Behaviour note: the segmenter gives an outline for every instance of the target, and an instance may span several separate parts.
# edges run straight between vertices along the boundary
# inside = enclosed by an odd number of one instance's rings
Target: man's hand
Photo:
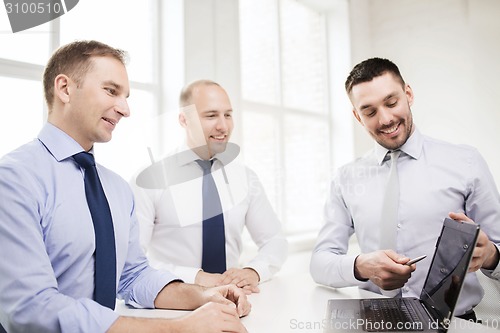
[[[476,246],[474,249],[473,255],[468,271],[473,272],[479,270],[480,268],[489,269],[494,269],[498,265],[499,259],[499,254],[496,246],[490,241],[488,237],[484,231],[480,230]],[[465,221],[470,223],[474,223],[474,221],[462,213],[458,213],[450,212],[448,216],[452,219],[460,221]]]
[[[213,302],[227,305],[235,307],[239,316],[245,316],[250,312],[251,306],[243,290],[233,285],[220,286],[220,287],[207,288],[202,286],[174,281],[165,286],[158,294],[154,302],[155,308],[183,310],[193,310],[209,302]]]
[[[257,272],[250,268],[245,268],[241,269],[237,268],[231,268],[222,274],[222,278],[221,285],[229,284],[233,284],[240,288],[242,288],[247,294],[256,293],[260,291],[258,287],[259,282],[260,278]]]
[[[404,265],[411,258],[403,257],[391,250],[381,250],[365,254],[360,254],[355,261],[355,277],[360,280],[368,279],[384,290],[391,290],[401,288],[408,280],[411,276],[411,274],[416,268],[415,264],[410,266]]]
[[[197,273],[197,274],[195,278],[195,284],[196,284],[207,287],[213,287],[223,285],[224,283],[222,283],[223,279],[223,278],[222,274],[216,273],[208,273],[201,270]]]
[[[113,324],[107,332],[108,333],[137,332],[154,333],[158,332],[183,333],[220,333],[224,332],[243,333],[247,333],[247,331],[241,322],[236,307],[234,303],[224,304],[213,302],[208,302],[191,313],[182,317],[174,319],[152,318],[126,317],[119,317]]]
[[[230,305],[210,302],[197,309],[190,314],[181,318],[172,320],[179,330],[173,330],[173,332],[194,333],[207,333],[211,332],[218,333],[227,332],[246,333],[247,331],[241,322],[238,314],[234,305]]]
[[[207,289],[203,292],[207,302],[214,302],[222,304],[231,305],[236,307],[238,315],[241,317],[248,315],[251,309],[251,305],[248,301],[246,296],[242,289],[234,285],[225,285],[223,286],[215,287]]]

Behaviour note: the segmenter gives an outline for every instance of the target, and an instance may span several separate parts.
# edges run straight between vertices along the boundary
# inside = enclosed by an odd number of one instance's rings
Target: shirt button
[[[440,272],[444,274],[447,273],[447,269],[443,267],[443,268],[440,269]]]
[[[396,226],[399,228],[401,228],[401,224],[400,223]]]

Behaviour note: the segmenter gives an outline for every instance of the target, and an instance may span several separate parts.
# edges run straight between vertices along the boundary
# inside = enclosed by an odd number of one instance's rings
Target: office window
[[[2,94],[0,101],[0,110],[2,110],[2,121],[0,121],[0,135],[2,144],[0,146],[0,157],[36,137],[43,122],[43,114],[41,105],[43,105],[42,86],[40,82],[30,80],[2,77],[0,75],[0,91],[9,93]]]
[[[0,59],[8,59],[23,62],[44,65],[50,52],[50,24],[45,24],[14,34],[12,32],[6,10],[0,10]],[[36,53],[32,51],[36,49]]]
[[[87,0],[79,2],[77,7],[61,18],[61,45],[75,40],[88,39],[94,39],[128,51],[131,57],[130,62],[127,67],[129,77],[132,81],[152,83],[154,79],[153,71],[155,30],[153,25],[155,21],[154,12],[154,1],[144,1],[139,4],[120,0]]]
[[[0,10],[0,89],[2,98],[0,100],[0,110],[2,110],[2,120],[0,124],[0,157],[36,137],[44,120],[44,104],[41,80],[43,68],[42,64],[46,61],[50,52],[50,23],[29,30],[13,34],[10,25],[6,10]]]
[[[316,230],[322,224],[322,214],[330,170],[330,137],[331,127],[328,106],[327,86],[326,27],[324,15],[295,0],[240,0],[240,32],[242,105],[242,141],[245,160],[259,175],[274,206],[277,211],[288,234],[299,233],[310,230]]]
[[[130,96],[128,101],[132,116],[128,118],[123,118],[113,133],[113,139],[108,143],[96,145],[96,153],[99,162],[117,172],[128,180],[143,166],[147,164],[149,160],[147,147],[156,144],[158,130],[152,120],[158,112],[158,80],[156,63],[158,47],[155,41],[157,29],[155,11],[156,1],[147,1],[139,3],[117,0],[88,0],[80,2],[76,8],[61,19],[61,44],[83,39],[95,39],[113,46],[127,51],[130,57],[127,68],[131,86]],[[88,24],[90,19],[93,24]]]
[[[159,47],[156,39],[158,35],[158,1],[147,1],[141,4],[116,0],[87,0],[79,2],[75,8],[56,20],[25,31],[13,34],[10,29],[9,22],[5,12],[1,10],[0,25],[0,88],[4,97],[0,102],[0,108],[4,110],[0,127],[0,140],[5,143],[1,147],[0,156],[35,137],[46,119],[45,105],[41,80],[43,68],[54,48],[72,41],[94,39],[127,51],[130,57],[127,69],[131,85],[131,94],[129,100],[131,115],[129,119],[122,119],[113,134],[113,140],[106,144],[96,144],[95,150],[99,162],[117,172],[128,180],[142,166],[149,162],[147,146],[158,146],[159,124],[154,121],[159,113],[159,91],[160,87],[158,71]]]

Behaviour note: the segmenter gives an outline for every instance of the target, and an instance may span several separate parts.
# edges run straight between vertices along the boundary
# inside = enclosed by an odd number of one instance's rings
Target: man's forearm
[[[203,296],[204,287],[196,285],[183,283],[183,282],[174,281],[165,286],[158,294],[154,302],[155,308],[183,310],[192,310],[199,307],[205,303]]]
[[[166,332],[173,333],[182,332],[182,328],[181,324],[178,320],[174,320],[155,318],[124,317],[122,316],[117,319],[106,333],[156,333]]]

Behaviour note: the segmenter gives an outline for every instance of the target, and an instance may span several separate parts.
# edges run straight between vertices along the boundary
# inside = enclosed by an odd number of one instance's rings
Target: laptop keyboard
[[[389,298],[387,299],[365,299],[361,301],[361,305],[364,316],[364,323],[363,327],[365,331],[375,332],[412,331],[423,331],[423,326],[422,322],[413,304],[412,299],[402,298]]]

